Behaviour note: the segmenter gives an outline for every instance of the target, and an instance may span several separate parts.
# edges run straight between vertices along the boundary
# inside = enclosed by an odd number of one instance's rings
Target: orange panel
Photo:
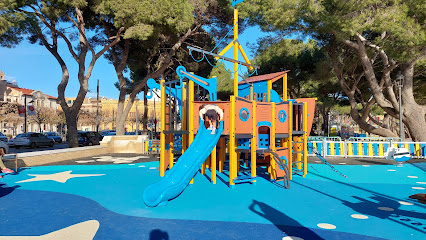
[[[307,136],[309,136],[311,131],[314,117],[315,111],[315,98],[299,98],[301,99],[296,99],[296,101],[301,102],[307,102],[307,110],[308,114],[307,119],[307,123],[308,127]]]
[[[194,101],[194,112],[192,117],[194,117],[194,134],[196,134],[198,130],[199,126],[199,111],[201,106],[209,104],[218,106],[219,107],[223,110],[224,114],[223,118],[224,124],[224,130],[223,135],[229,135],[230,114],[230,102],[228,101],[216,101],[218,102],[210,101]]]
[[[272,104],[270,103],[258,102],[256,105],[256,121],[257,121],[256,125],[260,122],[267,122],[271,123],[272,119]]]
[[[253,105],[252,101],[247,100],[243,98],[237,97],[236,96],[235,107],[235,133],[238,134],[252,134],[253,122]]]
[[[278,134],[286,134],[290,131],[288,131],[289,127],[288,125],[289,123],[289,106],[288,102],[282,102],[276,104],[275,117],[275,129],[276,129],[275,133]]]

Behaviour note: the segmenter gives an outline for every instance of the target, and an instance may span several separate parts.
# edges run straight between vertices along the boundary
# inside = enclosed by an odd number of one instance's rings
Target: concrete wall
[[[103,154],[108,154],[108,150],[106,146],[89,146],[91,147],[77,148],[73,148],[52,150],[42,151],[23,153],[18,153],[18,167],[23,167],[38,166],[58,162],[79,158],[95,156]],[[7,162],[7,167],[14,167],[14,163]]]
[[[143,135],[125,135],[123,136],[105,136],[101,142],[101,146],[106,146],[110,154],[111,153],[133,153],[142,154],[144,149],[143,146],[144,141],[147,140],[147,136]]]

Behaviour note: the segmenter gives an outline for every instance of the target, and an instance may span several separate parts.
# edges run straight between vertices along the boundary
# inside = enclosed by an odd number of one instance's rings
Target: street
[[[33,149],[32,149],[28,147],[22,147],[19,149],[17,149],[13,147],[9,147],[9,153],[21,153],[38,151],[42,151],[51,150],[68,148],[68,143],[64,142],[62,143],[54,143],[56,144],[52,147],[40,147]]]

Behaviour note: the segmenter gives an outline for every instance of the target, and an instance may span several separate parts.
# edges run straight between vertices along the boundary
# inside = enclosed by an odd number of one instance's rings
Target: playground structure
[[[261,166],[266,167],[271,181],[284,181],[284,186],[289,187],[288,181],[292,179],[293,174],[307,175],[307,140],[312,124],[314,113],[315,99],[311,98],[301,99],[287,99],[287,71],[255,76],[239,81],[238,75],[240,66],[244,66],[251,70],[259,68],[251,64],[238,40],[238,11],[235,6],[239,1],[233,1],[234,11],[234,40],[223,49],[218,55],[198,48],[188,47],[190,52],[194,51],[213,56],[217,59],[233,62],[234,68],[234,94],[229,101],[217,101],[217,93],[216,77],[207,79],[188,72],[182,65],[175,70],[180,80],[166,82],[162,79],[158,85],[153,79],[147,81],[150,89],[156,88],[161,90],[161,122],[159,175],[164,178],[159,182],[148,187],[144,193],[144,201],[149,206],[156,206],[179,195],[189,183],[193,183],[193,177],[201,167],[201,174],[206,174],[206,167],[211,169],[211,181],[215,185],[217,171],[224,172],[226,163],[228,167],[229,185],[232,189],[237,184],[249,182],[255,185],[257,174],[257,168]],[[208,104],[215,105],[223,110],[224,116],[214,137],[208,136],[202,120],[199,116],[199,111],[202,106]],[[283,79],[283,100],[272,87],[274,82]],[[233,60],[222,56],[232,47],[234,51]],[[181,146],[176,145],[176,135],[181,135]],[[239,52],[243,56],[244,62],[238,60]],[[175,164],[175,154],[182,155]]]

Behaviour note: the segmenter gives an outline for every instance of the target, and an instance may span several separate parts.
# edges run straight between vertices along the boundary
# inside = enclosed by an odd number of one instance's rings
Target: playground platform
[[[324,164],[316,163],[314,158],[310,158],[307,177],[294,175],[290,189],[284,189],[281,182],[271,183],[265,169],[259,168],[256,186],[249,183],[236,185],[233,189],[228,187],[226,172],[218,174],[217,184],[213,185],[207,175],[197,174],[193,183],[177,198],[160,207],[150,208],[145,206],[142,199],[143,190],[149,185],[160,180],[157,157],[141,158],[137,156],[115,154],[63,162],[57,165],[23,168],[16,174],[6,174],[0,180],[0,239],[160,239],[328,239],[423,239],[426,233],[426,206],[408,197],[413,194],[426,192],[426,162],[418,161],[405,164],[401,167],[391,164],[375,164],[366,162],[356,165],[343,158],[330,160],[336,169],[348,176],[344,178]]]

